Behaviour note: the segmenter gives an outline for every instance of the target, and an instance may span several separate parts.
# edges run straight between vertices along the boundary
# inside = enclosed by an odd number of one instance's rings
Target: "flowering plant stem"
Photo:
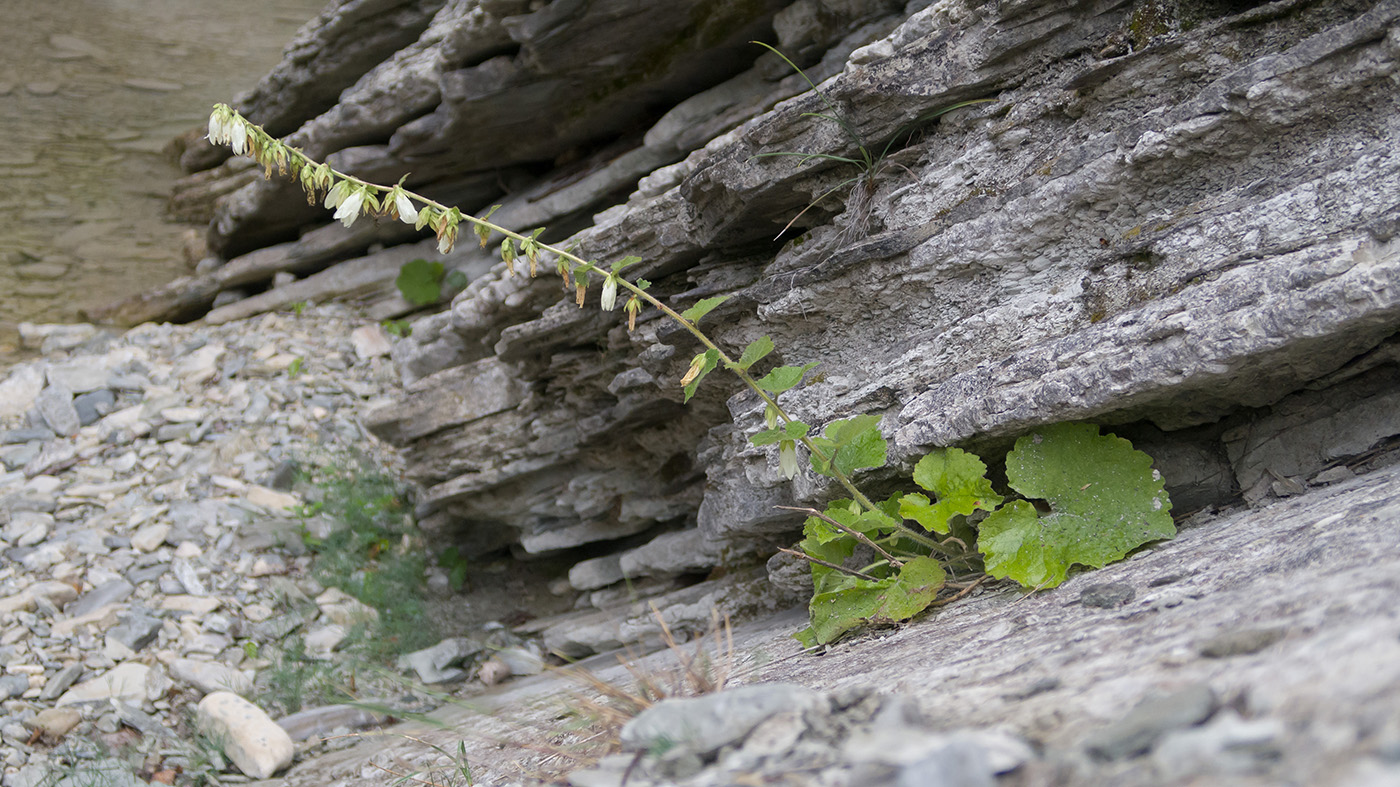
[[[452,250],[461,221],[471,224],[483,248],[494,232],[506,237],[501,251],[509,274],[514,275],[513,259],[523,254],[529,261],[530,275],[535,276],[540,253],[555,254],[558,270],[567,284],[572,276],[581,308],[590,274],[604,276],[604,309],[611,310],[618,287],[630,293],[627,309],[630,329],[642,302],[651,305],[695,337],[716,360],[736,375],[784,424],[800,424],[747,371],[699,328],[696,322],[649,294],[645,280],[631,281],[620,275],[621,269],[640,260],[634,257],[614,264],[609,271],[567,249],[538,241],[542,228],[527,235],[489,221],[490,212],[479,218],[402,187],[402,182],[390,188],[335,170],[278,140],[225,104],[217,104],[209,121],[209,140],[216,144],[229,144],[236,153],[246,153],[263,165],[269,177],[274,168],[299,180],[311,201],[324,192],[326,208],[337,208],[336,216],[348,226],[363,212],[389,216],[435,230],[442,254]],[[852,481],[827,452],[805,435],[795,437],[864,510],[877,511],[877,507]],[[945,550],[941,543],[897,521],[895,526],[902,535],[930,549]]]

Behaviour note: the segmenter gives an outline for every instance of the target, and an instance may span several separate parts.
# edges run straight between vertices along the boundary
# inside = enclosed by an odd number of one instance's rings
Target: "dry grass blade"
[[[550,755],[539,765],[547,767],[551,760],[562,767],[558,772],[538,771],[530,775],[543,781],[561,782],[568,770],[591,765],[603,757],[620,750],[620,733],[627,722],[655,704],[669,698],[698,696],[723,691],[734,671],[735,651],[732,627],[729,618],[712,610],[709,630],[694,639],[694,648],[688,648],[680,642],[658,609],[654,605],[651,612],[659,625],[661,641],[674,660],[675,667],[661,668],[650,665],[631,647],[617,657],[630,680],[623,684],[606,680],[584,669],[562,669],[562,674],[580,684],[581,690],[572,693],[568,701],[568,713],[582,722],[582,730],[573,740],[562,743],[515,743],[520,746]]]

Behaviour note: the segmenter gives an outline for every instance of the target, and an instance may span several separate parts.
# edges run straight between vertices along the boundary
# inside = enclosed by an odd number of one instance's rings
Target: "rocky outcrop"
[[[718,3],[698,26],[690,3],[623,15],[610,3],[446,3],[420,39],[369,71],[326,112],[311,108],[292,141],[368,176],[397,179],[476,208],[500,201],[502,222],[521,229],[543,225],[593,259],[644,258],[635,271],[678,307],[717,293],[732,297],[704,323],[727,348],[770,334],[784,363],[822,362],[816,381],[783,399],[796,415],[816,424],[857,413],[880,413],[896,468],[865,479],[876,490],[933,446],[960,445],[995,458],[1019,434],[1039,424],[1085,419],[1109,425],[1154,455],[1181,512],[1245,497],[1255,503],[1329,480],[1400,432],[1387,406],[1400,318],[1400,158],[1395,154],[1400,2],[1133,0],[875,2],[800,0],[793,3]],[[833,492],[813,475],[783,482],[775,455],[744,440],[761,419],[760,403],[717,374],[684,406],[678,384],[696,347],[685,333],[648,314],[630,334],[614,315],[576,306],[556,279],[516,277],[465,247],[444,262],[479,272],[446,312],[420,319],[394,354],[410,390],[376,417],[374,431],[407,450],[412,475],[429,489],[423,513],[442,538],[483,550],[509,545],[523,558],[574,549],[580,564],[571,579],[606,603],[606,580],[649,580],[663,593],[721,567],[741,573],[790,539],[799,521],[774,505],[821,502]],[[222,199],[211,235],[234,271],[249,257],[303,254],[284,234],[323,217],[283,185],[256,183]],[[831,110],[777,59],[741,43],[758,36],[797,56],[852,129],[810,115]],[[885,155],[867,171],[821,157],[755,157],[780,151],[859,157],[858,144]],[[972,99],[984,100],[929,121],[929,113]]]

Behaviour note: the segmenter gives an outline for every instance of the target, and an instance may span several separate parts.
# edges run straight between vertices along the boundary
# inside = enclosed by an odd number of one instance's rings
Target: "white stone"
[[[316,602],[325,617],[334,623],[344,626],[353,626],[359,623],[377,620],[379,612],[337,588],[330,588],[316,597]]]
[[[0,385],[0,419],[17,417],[26,413],[33,405],[35,399],[44,387],[44,374],[39,366],[25,365],[16,368]]]
[[[205,415],[205,411],[199,408],[187,407],[174,407],[164,409],[160,411],[160,416],[168,422],[173,423],[188,423],[197,422],[203,419]]]
[[[252,682],[240,671],[219,663],[185,658],[176,658],[168,666],[173,678],[196,688],[206,694],[222,691],[243,695],[249,694],[252,689]]]
[[[103,675],[72,687],[57,700],[56,705],[61,706],[94,701],[104,701],[112,699],[139,704],[146,699],[146,681],[151,668],[146,665],[134,662],[124,662]]]
[[[225,755],[246,775],[255,779],[265,779],[290,765],[294,754],[294,745],[289,735],[256,705],[233,693],[221,691],[209,694],[199,704],[197,710],[197,727],[210,739],[221,743]]]
[[[163,610],[185,612],[197,615],[208,614],[221,605],[221,599],[207,596],[173,595],[165,598],[160,605]]]
[[[141,552],[152,552],[161,546],[164,542],[171,529],[170,524],[160,523],[144,526],[131,536],[131,547]]]
[[[392,342],[386,331],[379,324],[362,326],[351,333],[351,339],[356,355],[363,360],[369,360],[375,357],[388,356],[392,349]]]
[[[305,645],[309,655],[319,659],[329,659],[334,651],[344,640],[348,634],[346,627],[336,624],[332,624],[313,630],[305,636]]]
[[[277,491],[258,485],[249,485],[245,497],[248,502],[272,511],[279,511],[300,505],[300,500],[294,495]]]

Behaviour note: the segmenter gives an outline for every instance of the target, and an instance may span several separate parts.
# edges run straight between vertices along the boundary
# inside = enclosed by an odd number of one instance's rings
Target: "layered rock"
[[[609,3],[554,3],[534,11],[507,2],[447,4],[421,40],[377,67],[292,139],[378,174],[414,170],[409,182],[435,194],[458,187],[468,209],[497,199],[490,185],[469,179],[488,169],[520,184],[496,215],[521,230],[547,223],[591,259],[644,258],[635,271],[680,308],[711,294],[732,296],[704,325],[727,348],[770,334],[784,363],[822,362],[816,381],[784,397],[793,413],[815,424],[858,413],[880,413],[896,471],[935,446],[962,445],[995,458],[1018,434],[1040,424],[1083,419],[1110,425],[1154,454],[1175,498],[1199,509],[1245,492],[1252,502],[1293,491],[1397,434],[1384,406],[1400,312],[1400,158],[1395,154],[1400,2],[1055,1],[866,3],[801,0],[795,3],[719,4],[724,34],[686,38],[657,62],[621,34],[638,17],[608,17]],[[667,593],[720,565],[737,570],[791,537],[799,521],[774,505],[821,502],[833,492],[815,476],[784,482],[773,453],[745,442],[760,421],[761,404],[717,373],[683,406],[678,383],[697,347],[684,332],[648,314],[631,334],[592,297],[581,310],[555,278],[528,279],[497,267],[475,278],[447,312],[422,319],[395,354],[411,390],[377,417],[376,432],[407,450],[413,475],[428,487],[430,521],[443,535],[483,551],[511,544],[521,556],[578,550],[577,588],[596,592],[604,580],[652,578]],[[214,223],[215,247],[232,253],[262,244],[289,191],[260,183],[224,199]],[[737,47],[736,33],[778,42],[822,81],[823,100],[772,56]],[[823,157],[759,157],[780,151],[860,157],[859,145],[887,154],[866,172]],[[1321,450],[1278,436],[1300,422],[1327,438]],[[642,16],[655,27],[689,10],[665,3]],[[810,116],[836,107],[851,128]],[[971,99],[986,100],[928,121],[928,114]],[[284,214],[288,227],[309,221],[310,212]],[[876,488],[892,481],[894,469],[867,479]],[[397,83],[408,97],[382,108]],[[1355,430],[1328,426],[1362,418]]]

